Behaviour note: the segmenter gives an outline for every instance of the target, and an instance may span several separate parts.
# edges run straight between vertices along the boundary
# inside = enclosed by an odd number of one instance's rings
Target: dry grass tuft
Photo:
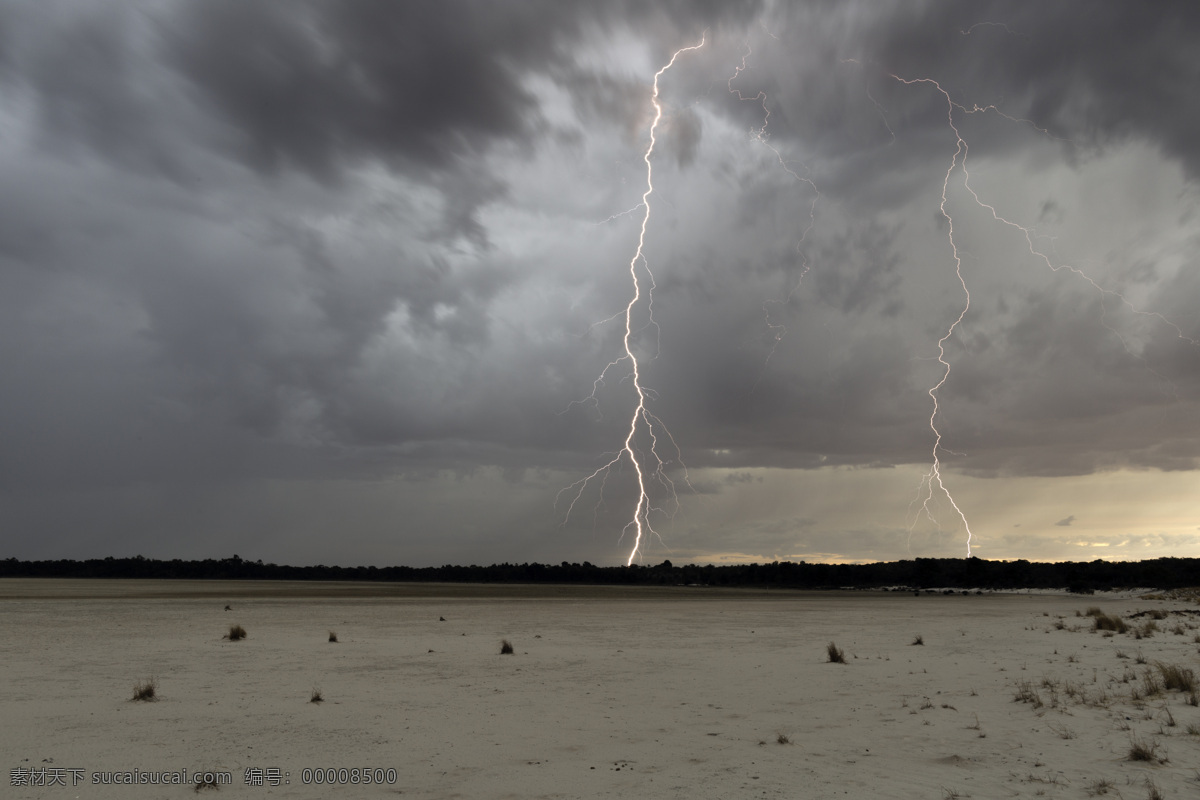
[[[1158,744],[1131,737],[1130,742],[1130,748],[1127,759],[1133,761],[1156,762],[1160,761],[1157,754]]]
[[[1161,674],[1163,686],[1167,690],[1177,690],[1183,692],[1194,693],[1197,689],[1197,683],[1195,674],[1191,669],[1177,665],[1170,665],[1159,662],[1156,665]]]
[[[229,634],[225,637],[231,641],[238,641],[247,637],[247,631],[239,624],[230,627]]]
[[[1091,613],[1093,609],[1089,609],[1089,615],[1093,617],[1093,631],[1112,631],[1118,633],[1125,633],[1129,630],[1129,626],[1121,617],[1117,616],[1108,615],[1101,612],[1096,614]],[[1095,609],[1098,613],[1100,609]]]
[[[512,644],[507,640],[502,640],[501,645],[500,654],[513,654],[514,650]]]
[[[134,701],[153,701],[157,699],[156,696],[157,683],[155,679],[151,678],[146,681],[135,684],[132,699]]]
[[[776,739],[777,743],[783,745],[790,744],[790,738],[785,734],[781,733],[778,734]]]
[[[328,641],[332,643],[338,643],[338,638],[336,632],[331,629],[328,633]]]
[[[922,646],[925,644],[922,635],[918,633],[911,644],[914,646]]]
[[[1032,704],[1034,708],[1041,708],[1044,704],[1039,694],[1030,681],[1026,680],[1018,684],[1016,693],[1014,697],[1014,702],[1027,702]]]
[[[324,699],[321,690],[315,687],[312,690],[310,697],[310,703],[319,703],[324,702]]]
[[[827,657],[829,663],[846,663],[844,653],[835,643],[831,641],[827,645]]]

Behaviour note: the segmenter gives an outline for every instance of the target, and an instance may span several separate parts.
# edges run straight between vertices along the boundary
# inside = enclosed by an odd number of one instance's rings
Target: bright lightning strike
[[[663,108],[659,98],[659,79],[673,66],[681,54],[702,48],[707,40],[705,35],[698,44],[681,48],[654,75],[651,94],[654,116],[649,132],[649,144],[643,156],[646,167],[646,186],[640,206],[643,211],[637,246],[628,266],[634,292],[625,310],[624,354],[607,365],[593,384],[592,401],[610,370],[623,362],[628,362],[637,401],[630,418],[629,429],[621,449],[605,464],[586,477],[562,490],[559,495],[574,488],[576,492],[569,505],[565,518],[569,518],[582,493],[593,480],[600,477],[602,491],[610,470],[627,457],[635,471],[638,497],[631,520],[622,530],[622,536],[633,530],[634,542],[625,565],[631,565],[639,553],[646,533],[658,536],[650,521],[650,514],[655,511],[666,512],[651,505],[648,486],[652,479],[663,485],[672,498],[676,498],[675,484],[665,472],[668,463],[658,453],[659,435],[665,436],[674,447],[677,459],[680,455],[678,446],[659,418],[648,410],[646,403],[650,391],[643,385],[639,361],[634,351],[633,337],[641,330],[634,327],[635,310],[643,299],[649,321],[646,326],[653,326],[653,297],[654,279],[644,255],[645,241],[651,213],[650,198],[654,191],[653,182],[652,156],[657,142],[657,129],[663,115]],[[636,444],[640,431],[645,431],[641,438],[650,440],[647,452],[640,455]],[[644,292],[638,269],[639,262],[645,271],[648,282]]]
[[[943,366],[942,377],[928,390],[933,406],[929,421],[929,425],[934,435],[931,466],[918,487],[918,499],[924,494],[922,509],[927,517],[936,523],[929,506],[934,494],[934,484],[947,499],[961,520],[967,533],[967,557],[971,557],[971,547],[973,536],[968,519],[943,481],[941,470],[942,435],[937,426],[937,419],[940,409],[938,393],[950,376],[951,366],[945,357],[945,343],[950,339],[969,311],[971,296],[962,272],[962,262],[954,236],[954,219],[946,208],[948,201],[947,194],[950,179],[956,168],[960,167],[966,177],[966,161],[968,146],[954,123],[953,112],[955,105],[948,94],[935,80],[929,79],[908,80],[892,75],[897,80],[908,85],[919,83],[930,83],[947,98],[948,106],[948,123],[956,138],[956,148],[944,177],[939,209],[949,226],[949,240],[955,265],[955,273],[964,293],[965,299],[961,312],[937,343],[938,353],[937,361]]]
[[[938,394],[949,378],[951,366],[945,357],[945,343],[952,337],[970,309],[971,296],[962,272],[962,263],[955,237],[954,219],[947,209],[949,182],[956,169],[961,169],[963,186],[979,207],[987,210],[995,221],[1021,232],[1027,245],[1028,252],[1053,272],[1064,270],[1073,273],[1092,287],[1103,297],[1115,297],[1134,314],[1155,319],[1169,327],[1178,338],[1194,346],[1200,346],[1200,342],[1185,335],[1180,327],[1160,313],[1141,310],[1118,291],[1103,286],[1080,268],[1066,264],[1056,264],[1034,244],[1035,235],[1031,229],[1002,216],[995,207],[982,199],[971,184],[967,161],[969,148],[954,121],[955,110],[970,114],[992,111],[1013,122],[1027,124],[1045,136],[1059,139],[1029,120],[1013,117],[999,110],[995,105],[967,107],[956,102],[937,80],[929,78],[906,79],[891,73],[892,78],[906,85],[930,84],[945,98],[947,105],[947,122],[956,140],[956,148],[944,177],[939,210],[949,225],[948,237],[955,265],[955,272],[965,297],[962,310],[937,343],[938,361],[943,367],[942,377],[927,391],[933,403],[929,424],[934,436],[931,466],[919,485],[915,502],[921,500],[921,510],[929,520],[937,524],[929,506],[935,492],[934,485],[944,495],[960,518],[967,533],[967,557],[971,556],[972,532],[967,518],[944,483],[941,472],[942,435],[936,424],[940,409]],[[1101,323],[1119,339],[1127,352],[1140,359],[1123,336],[1102,317]]]

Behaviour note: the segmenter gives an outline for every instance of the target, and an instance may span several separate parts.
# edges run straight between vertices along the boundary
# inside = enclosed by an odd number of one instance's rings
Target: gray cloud
[[[0,517],[28,532],[24,552],[97,521],[94,542],[117,549],[208,503],[212,547],[300,515],[277,510],[307,493],[306,515],[338,507],[362,530],[364,558],[379,558],[390,515],[408,515],[430,529],[474,531],[452,546],[466,560],[507,560],[515,548],[545,554],[560,546],[601,561],[628,510],[629,465],[562,528],[553,495],[612,456],[627,435],[632,389],[624,362],[593,383],[621,351],[630,262],[640,229],[651,77],[676,48],[709,37],[664,76],[653,208],[638,276],[655,282],[654,323],[639,306],[632,335],[653,411],[675,434],[666,473],[683,487],[684,468],[723,470],[696,481],[694,502],[725,510],[762,486],[761,468],[815,472],[927,464],[933,451],[930,389],[943,375],[937,344],[966,302],[939,202],[955,145],[938,92],[888,76],[938,78],[964,106],[992,104],[1049,130],[1049,136],[991,113],[955,116],[971,148],[972,188],[1034,231],[1056,264],[1078,264],[1112,292],[1030,257],[1025,239],[972,203],[958,172],[945,184],[972,306],[943,348],[952,369],[938,392],[946,474],[982,480],[1084,476],[1124,469],[1182,472],[1197,468],[1200,376],[1194,135],[1197,13],[1186,3],[1164,4],[1153,14],[1116,3],[737,4],[312,2],[0,3],[0,362],[8,388],[1,399]],[[907,552],[893,523],[831,522],[798,512],[747,524],[738,545],[714,529],[678,523],[693,552],[888,554]],[[735,85],[747,99],[763,91],[771,116],[764,143],[755,139],[764,108],[727,90],[744,55]],[[435,555],[438,537],[407,533],[399,538]],[[921,547],[940,548],[950,534],[917,536]],[[399,480],[400,510],[378,486]],[[320,552],[320,531],[310,525],[305,552]],[[511,497],[491,542],[487,521]]]

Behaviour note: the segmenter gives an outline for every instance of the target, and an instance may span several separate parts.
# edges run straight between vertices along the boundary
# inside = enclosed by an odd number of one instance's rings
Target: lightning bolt
[[[699,49],[706,43],[706,33],[697,44],[677,49],[668,62],[657,71],[653,78],[651,100],[655,113],[649,131],[649,144],[643,156],[646,167],[646,187],[639,206],[643,211],[637,246],[628,266],[634,291],[625,309],[624,354],[607,364],[593,384],[592,394],[586,400],[596,401],[596,394],[611,369],[625,362],[629,364],[631,381],[637,398],[623,445],[609,461],[584,478],[560,491],[559,496],[572,489],[576,490],[564,518],[564,525],[587,486],[601,477],[601,491],[607,482],[608,472],[627,457],[635,472],[638,496],[631,520],[623,527],[621,539],[632,530],[635,538],[625,565],[631,565],[640,552],[646,534],[658,535],[650,521],[651,512],[669,513],[651,504],[648,485],[652,479],[661,484],[678,507],[676,485],[664,471],[669,464],[658,453],[659,435],[665,436],[674,448],[676,458],[682,463],[679,447],[660,419],[647,408],[647,398],[654,393],[643,385],[640,364],[633,345],[634,335],[645,328],[634,329],[634,312],[643,298],[643,288],[638,269],[640,263],[649,281],[644,291],[648,320],[645,327],[656,326],[653,319],[653,297],[654,279],[644,255],[646,235],[651,215],[650,197],[654,192],[652,158],[657,142],[657,129],[663,115],[663,108],[659,98],[659,80],[675,63],[682,54]],[[650,443],[646,454],[640,456],[635,444],[640,430]]]
[[[788,331],[784,325],[772,321],[770,310],[771,304],[788,305],[811,268],[807,256],[803,252],[803,247],[809,233],[815,224],[816,207],[821,197],[820,191],[811,178],[798,174],[775,146],[770,143],[767,131],[771,115],[766,93],[760,90],[756,95],[749,97],[743,95],[741,91],[733,86],[734,81],[747,69],[747,61],[753,50],[748,43],[740,62],[727,82],[728,91],[744,102],[759,102],[763,111],[762,124],[756,129],[751,129],[750,134],[753,139],[772,152],[781,168],[796,181],[807,185],[813,191],[813,198],[808,209],[808,219],[796,245],[796,252],[802,254],[801,268],[796,280],[782,301],[765,301],[762,306],[765,324],[772,334],[774,341],[764,361],[764,368],[768,363]],[[774,40],[779,38],[766,31]]]
[[[945,343],[950,339],[969,311],[971,296],[962,272],[962,262],[954,235],[954,221],[946,206],[948,202],[947,193],[951,176],[959,165],[967,177],[966,161],[968,146],[954,122],[953,113],[955,106],[949,95],[934,79],[919,79],[909,80],[892,75],[897,80],[908,85],[923,83],[931,84],[946,97],[948,105],[947,120],[956,140],[956,148],[944,177],[939,208],[949,227],[948,237],[955,266],[955,273],[964,294],[965,299],[962,310],[937,343],[938,354],[937,359],[943,368],[941,377],[928,391],[933,406],[928,424],[934,436],[931,465],[918,487],[917,500],[921,500],[922,511],[936,525],[936,521],[929,507],[935,492],[934,485],[944,495],[960,518],[967,533],[967,557],[971,557],[971,547],[973,536],[968,519],[945,484],[941,472],[942,435],[937,426],[937,418],[940,411],[938,393],[949,377],[952,367],[945,357]]]
[[[993,112],[1013,122],[1028,125],[1047,137],[1065,141],[1029,120],[1008,115],[994,105],[968,107],[956,102],[937,80],[930,78],[907,79],[889,72],[890,77],[906,85],[929,84],[945,98],[947,106],[947,123],[955,138],[956,148],[944,177],[939,208],[948,225],[948,238],[955,266],[955,273],[965,298],[962,310],[937,343],[937,360],[943,367],[941,378],[928,390],[933,406],[928,424],[934,436],[931,467],[920,482],[914,502],[921,501],[921,508],[909,528],[910,534],[922,512],[931,521],[937,525],[929,505],[936,490],[944,495],[960,518],[967,533],[967,557],[971,556],[973,534],[966,516],[945,484],[941,472],[942,435],[937,425],[940,408],[938,393],[948,380],[952,367],[945,357],[945,343],[952,337],[970,309],[971,296],[962,271],[962,262],[955,236],[954,219],[947,209],[949,181],[956,169],[961,169],[963,186],[979,207],[987,210],[995,221],[1020,232],[1024,237],[1029,253],[1054,273],[1064,270],[1074,274],[1098,292],[1101,296],[1102,324],[1120,340],[1127,353],[1144,362],[1143,358],[1133,351],[1125,337],[1108,323],[1104,316],[1104,297],[1115,297],[1134,314],[1159,321],[1174,331],[1177,337],[1193,346],[1200,346],[1200,342],[1185,335],[1180,327],[1160,313],[1139,309],[1120,292],[1102,285],[1080,268],[1067,264],[1057,264],[1034,244],[1034,231],[1001,215],[994,206],[984,201],[971,184],[967,161],[969,148],[954,121],[955,109],[967,114]],[[1150,368],[1151,373],[1164,380],[1159,374]]]

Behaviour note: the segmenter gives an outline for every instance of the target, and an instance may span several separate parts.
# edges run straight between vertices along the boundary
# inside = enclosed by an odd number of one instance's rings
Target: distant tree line
[[[0,577],[117,578],[425,582],[533,584],[680,585],[806,589],[862,588],[896,588],[1063,589],[1083,593],[1105,589],[1139,587],[1166,589],[1200,585],[1200,559],[1172,558],[1126,562],[1107,561],[1043,563],[1023,560],[1007,561],[920,558],[886,563],[852,564],[781,562],[722,565],[673,565],[669,560],[653,566],[597,566],[587,562],[552,564],[534,563],[428,567],[346,567],[321,565],[301,567],[243,560],[237,555],[228,558],[186,561],[150,559],[142,556],[80,560],[24,561],[13,558],[0,561]]]

